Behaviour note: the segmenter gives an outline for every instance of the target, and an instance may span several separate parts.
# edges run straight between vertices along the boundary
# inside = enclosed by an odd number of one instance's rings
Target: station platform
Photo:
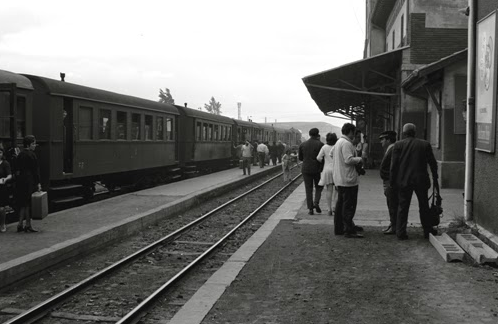
[[[401,241],[392,236],[383,234],[382,230],[388,223],[388,214],[378,170],[372,170],[361,179],[355,223],[364,227],[364,239],[354,239],[333,235],[333,220],[322,203],[322,214],[307,215],[304,185],[299,186],[294,192],[255,234],[189,299],[172,319],[160,323],[168,324],[267,323],[383,323],[496,323],[498,319],[496,269],[489,267],[474,267],[464,263],[446,263],[423,235],[419,220],[416,196],[412,202],[409,215],[409,240]],[[464,213],[461,190],[446,190],[442,190],[444,214],[442,228]]]
[[[17,223],[9,224],[5,233],[0,233],[0,245],[2,249],[0,256],[0,288],[4,287],[72,257],[89,252],[107,243],[139,231],[170,215],[184,211],[191,206],[220,192],[225,192],[270,172],[273,167],[252,167],[250,176],[244,176],[239,168],[235,168],[123,195],[74,208],[50,214],[42,220],[33,220],[32,225],[39,233],[17,233]],[[275,167],[282,169],[280,165]]]

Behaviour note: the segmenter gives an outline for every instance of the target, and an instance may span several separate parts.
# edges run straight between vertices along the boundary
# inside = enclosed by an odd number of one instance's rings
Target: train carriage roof
[[[274,130],[281,133],[288,133],[292,131],[289,129],[284,128],[280,127],[277,127],[273,126]]]
[[[240,126],[247,127],[260,128],[260,125],[254,122],[251,122],[242,120],[234,119],[234,123]]]
[[[49,94],[56,96],[70,97],[74,98],[107,103],[125,106],[133,108],[159,110],[172,114],[179,115],[178,110],[172,105],[145,99],[98,89],[61,81],[33,75],[23,75],[32,81],[41,83],[45,87],[45,91]]]
[[[270,124],[259,124],[260,127],[264,129],[271,130],[273,131],[274,127]]]
[[[177,105],[174,106],[180,111],[184,111],[185,115],[193,118],[197,118],[205,120],[233,125],[234,123],[233,119],[230,118],[222,115],[217,115],[199,110],[184,107]]]
[[[33,87],[31,81],[23,75],[3,70],[0,70],[0,83],[15,83],[18,88],[33,90]]]

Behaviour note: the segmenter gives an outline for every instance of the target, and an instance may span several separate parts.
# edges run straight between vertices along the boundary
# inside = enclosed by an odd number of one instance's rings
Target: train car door
[[[10,152],[10,149],[16,146],[17,133],[16,135],[16,102],[17,104],[16,95],[16,83],[6,83],[4,84],[0,84],[0,143],[3,147],[6,152]],[[7,158],[10,158],[9,154],[7,154]]]
[[[73,100],[69,98],[64,98],[64,106],[62,115],[63,139],[63,170],[64,174],[69,174],[73,173],[73,157],[74,153],[73,148],[74,140],[73,142],[74,136],[73,109]]]

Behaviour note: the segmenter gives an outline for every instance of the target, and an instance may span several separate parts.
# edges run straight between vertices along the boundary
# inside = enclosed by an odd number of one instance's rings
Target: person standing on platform
[[[246,168],[247,170],[247,174],[250,175],[251,173],[251,167],[253,151],[253,147],[250,142],[247,139],[244,146],[243,144],[241,149],[242,157],[242,161],[243,175],[246,175]]]
[[[277,146],[275,142],[273,142],[272,145],[269,146],[269,150],[270,156],[272,163],[273,166],[277,165],[277,154],[278,156]]]
[[[7,182],[12,179],[11,168],[9,163],[5,159],[5,152],[3,148],[0,148],[0,232],[6,232],[6,213],[5,208],[8,204],[9,196],[7,186]]]
[[[380,166],[380,176],[383,182],[384,194],[386,198],[389,214],[390,221],[390,225],[383,232],[387,235],[392,235],[396,233],[396,222],[398,203],[398,193],[391,187],[390,182],[390,169],[393,149],[397,134],[393,131],[383,131],[379,136],[382,146],[386,150]]]
[[[345,123],[341,129],[342,135],[335,145],[333,153],[333,176],[334,182],[338,190],[338,198],[336,204],[334,219],[334,229],[335,235],[344,235],[349,238],[363,238],[358,232],[362,230],[360,227],[356,227],[353,221],[356,209],[359,184],[358,177],[358,173],[356,167],[361,167],[362,161],[361,157],[357,157],[354,144],[356,135],[356,126],[350,123]]]
[[[317,213],[322,213],[319,204],[323,187],[319,185],[320,178],[320,174],[323,168],[323,164],[318,161],[317,157],[321,149],[324,144],[320,141],[319,130],[316,128],[311,128],[309,132],[310,138],[299,146],[299,150],[298,154],[299,160],[303,162],[301,169],[305,186],[307,203],[307,207],[309,211],[309,215],[313,215],[315,209]],[[315,196],[313,200],[313,184],[315,187]]]
[[[253,166],[256,166],[258,163],[258,156],[257,152],[258,142],[257,140],[254,140],[252,145],[253,147],[253,153],[254,151],[253,158]]]
[[[266,157],[269,153],[268,147],[262,142],[257,146],[257,150],[259,163],[260,168],[263,168],[265,164]]]
[[[17,232],[38,232],[31,225],[31,215],[30,211],[31,201],[31,195],[36,191],[41,191],[40,179],[37,156],[34,152],[37,146],[35,137],[32,135],[28,135],[24,138],[23,143],[24,149],[19,154],[16,159],[16,173],[17,171],[16,181],[15,200],[19,210],[19,221],[17,229]],[[26,225],[22,224],[26,219]]]
[[[277,143],[277,156],[279,165],[281,162],[282,164],[282,156],[286,153],[286,149],[285,147],[280,140]]]
[[[282,157],[281,156],[283,173],[284,182],[291,181],[291,173],[290,175],[291,166],[292,160],[291,162],[292,156],[292,152],[289,148]]]
[[[322,146],[322,147],[316,159],[321,162],[324,161],[324,165],[323,170],[321,174],[319,185],[326,187],[326,199],[329,210],[327,215],[332,216],[335,209],[335,187],[333,179],[333,148],[338,139],[336,133],[328,133],[326,136],[326,145]]]
[[[392,160],[390,170],[390,183],[393,188],[398,191],[399,204],[397,213],[396,228],[396,234],[399,240],[404,240],[408,239],[407,230],[408,214],[412,196],[414,191],[418,199],[420,219],[423,229],[425,238],[429,238],[429,234],[437,235],[437,230],[433,229],[429,213],[428,190],[431,186],[431,182],[428,174],[427,165],[431,170],[434,187],[439,190],[438,180],[437,165],[430,143],[415,137],[416,133],[416,127],[413,123],[408,123],[403,126],[403,133],[404,139],[394,143]]]

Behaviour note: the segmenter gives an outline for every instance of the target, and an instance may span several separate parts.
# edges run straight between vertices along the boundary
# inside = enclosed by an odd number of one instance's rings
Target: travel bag
[[[31,195],[31,209],[32,219],[35,219],[40,220],[44,218],[48,215],[48,197],[47,192],[39,191],[36,192]]]

